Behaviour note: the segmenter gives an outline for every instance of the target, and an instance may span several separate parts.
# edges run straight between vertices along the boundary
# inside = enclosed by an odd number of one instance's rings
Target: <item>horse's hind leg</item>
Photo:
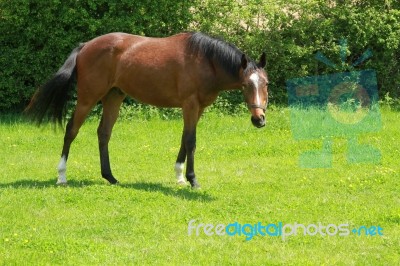
[[[126,95],[118,89],[114,88],[102,99],[103,108],[103,112],[101,120],[97,131],[98,135],[99,149],[100,155],[101,171],[102,177],[109,181],[112,185],[118,182],[114,177],[111,170],[109,156],[108,145],[111,135],[112,129],[117,119],[119,114],[119,110],[120,106]]]
[[[71,144],[76,137],[87,115],[93,107],[94,103],[90,104],[81,104],[78,99],[77,105],[73,115],[67,124],[64,138],[64,142],[60,161],[57,168],[59,173],[57,184],[67,184],[66,173],[66,165],[68,157]]]

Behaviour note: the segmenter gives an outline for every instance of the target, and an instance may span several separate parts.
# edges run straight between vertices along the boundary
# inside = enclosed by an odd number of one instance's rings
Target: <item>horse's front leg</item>
[[[177,160],[175,166],[175,170],[179,185],[180,184],[184,184],[185,182],[183,178],[183,171],[185,159],[187,159],[186,178],[191,185],[191,187],[196,189],[201,187],[197,181],[194,170],[194,157],[196,146],[196,129],[197,123],[200,117],[203,112],[204,108],[200,108],[198,102],[188,100],[183,107],[184,127],[182,136],[181,145]]]
[[[196,189],[201,187],[197,181],[194,170],[194,158],[196,146],[196,129],[191,130],[193,131],[184,131],[183,135],[187,157],[186,177],[189,182],[190,182],[191,186],[191,187]]]
[[[185,134],[183,131],[182,135],[180,148],[177,159],[175,165],[175,171],[178,185],[186,185],[186,181],[185,181],[183,173],[184,169],[184,165],[186,158],[185,138]]]

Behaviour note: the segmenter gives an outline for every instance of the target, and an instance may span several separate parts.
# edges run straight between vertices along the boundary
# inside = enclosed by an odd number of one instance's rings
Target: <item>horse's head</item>
[[[264,52],[260,58],[259,62],[255,66],[250,63],[246,55],[243,54],[241,61],[241,66],[243,70],[242,79],[242,88],[246,103],[251,113],[251,121],[254,126],[258,128],[264,127],[266,123],[265,112],[268,102],[268,78],[264,68],[266,64],[266,56]]]

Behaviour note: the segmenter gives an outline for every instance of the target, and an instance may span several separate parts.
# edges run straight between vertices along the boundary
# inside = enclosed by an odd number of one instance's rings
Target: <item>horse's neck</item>
[[[216,70],[215,80],[216,78],[217,89],[222,91],[227,90],[232,90],[239,89],[241,86],[241,82],[239,77],[235,77],[225,71],[221,69],[217,71]]]

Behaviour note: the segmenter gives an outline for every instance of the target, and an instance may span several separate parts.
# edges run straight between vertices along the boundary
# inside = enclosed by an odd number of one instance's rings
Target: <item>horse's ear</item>
[[[266,65],[266,54],[264,51],[260,57],[259,62],[257,65],[259,68],[264,68]]]
[[[248,60],[246,55],[244,54],[242,54],[241,61],[241,67],[244,69],[246,69],[248,64]]]

